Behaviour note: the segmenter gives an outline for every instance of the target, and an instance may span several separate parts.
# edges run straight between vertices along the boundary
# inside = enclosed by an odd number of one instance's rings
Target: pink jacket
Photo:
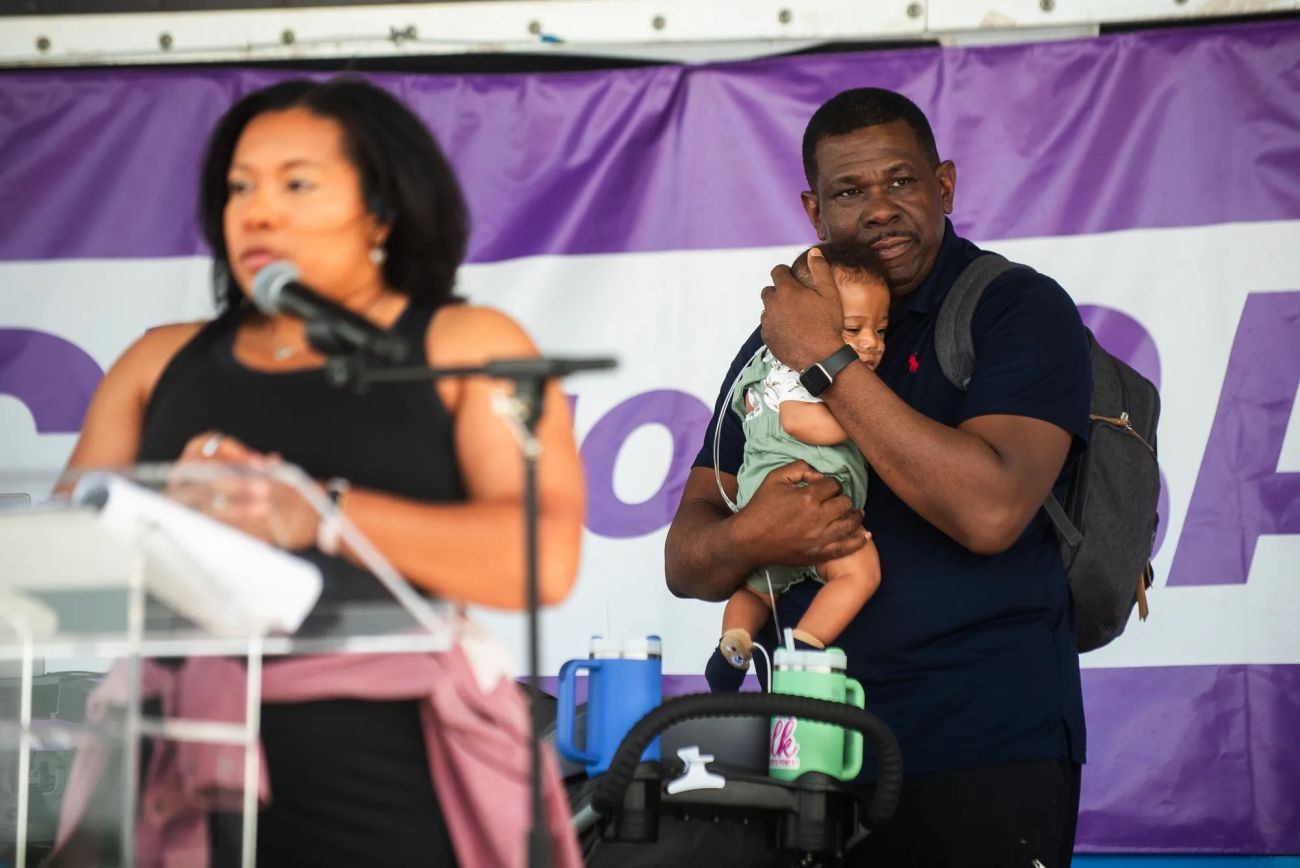
[[[336,698],[383,700],[419,699],[431,775],[460,864],[466,868],[523,868],[526,863],[526,835],[531,822],[529,795],[529,718],[524,694],[511,680],[476,658],[473,637],[442,653],[340,655],[286,658],[269,661],[263,670],[263,700],[267,703]],[[243,747],[190,742],[157,741],[142,784],[135,864],[146,868],[208,868],[208,811],[238,809],[243,778]],[[142,693],[160,698],[164,717],[243,724],[246,690],[243,662],[226,658],[200,656],[172,670],[146,662],[142,675]],[[552,835],[551,864],[559,868],[578,868],[582,863],[570,821],[569,804],[553,757],[543,752],[543,795],[547,824]],[[58,831],[56,853],[73,834],[109,756],[104,746],[83,748],[74,764]],[[87,719],[103,719],[111,704],[121,704],[126,694],[125,669],[118,667],[92,696]],[[274,797],[262,761],[258,800],[265,806]]]

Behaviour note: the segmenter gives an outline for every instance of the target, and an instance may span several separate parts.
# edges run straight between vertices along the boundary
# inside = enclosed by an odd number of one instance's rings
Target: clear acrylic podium
[[[340,521],[338,534],[349,556],[330,558],[313,549],[291,554],[215,520],[253,486],[276,491],[266,522],[276,522],[276,504],[295,499],[324,514],[329,502],[319,486],[291,465],[260,473],[209,463],[187,463],[63,475],[0,471],[0,864],[33,865],[49,852],[75,752],[94,748],[113,757],[85,814],[78,842],[94,851],[91,865],[135,865],[140,784],[146,754],[162,741],[234,746],[242,758],[242,788],[221,809],[232,824],[240,865],[254,865],[259,774],[258,734],[263,665],[283,655],[427,652],[447,649],[455,640],[455,608],[422,595],[405,582],[354,526]],[[242,722],[162,717],[146,700],[145,672],[202,657],[240,659],[245,669],[245,701]]]

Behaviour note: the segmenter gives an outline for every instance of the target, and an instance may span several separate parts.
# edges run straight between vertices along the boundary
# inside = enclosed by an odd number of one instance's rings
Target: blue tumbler
[[[622,642],[597,636],[592,639],[589,659],[568,660],[560,669],[558,682],[556,747],[565,758],[584,765],[590,777],[606,772],[621,741],[634,724],[662,701],[661,639],[656,635]],[[576,707],[575,684],[579,672],[588,673],[588,693],[584,748],[580,749],[574,744]],[[659,760],[660,744],[657,737],[646,748],[640,760]]]

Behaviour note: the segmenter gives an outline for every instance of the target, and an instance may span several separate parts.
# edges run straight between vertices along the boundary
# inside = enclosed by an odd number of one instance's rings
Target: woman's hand
[[[216,431],[206,431],[194,437],[186,444],[177,463],[179,470],[165,492],[183,504],[253,536],[289,550],[306,549],[315,543],[320,518],[314,508],[292,487],[268,476],[284,462],[278,453],[260,453],[233,437]],[[204,464],[213,466],[210,476],[201,472],[186,472],[185,467],[196,468]]]

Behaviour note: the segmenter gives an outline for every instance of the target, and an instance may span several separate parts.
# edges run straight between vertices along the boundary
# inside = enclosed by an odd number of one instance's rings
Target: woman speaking
[[[335,509],[358,527],[413,586],[441,598],[515,610],[524,606],[523,465],[510,430],[492,409],[493,396],[509,386],[481,376],[377,387],[356,395],[330,386],[301,319],[258,312],[248,297],[258,271],[276,260],[292,263],[305,286],[409,343],[408,362],[467,367],[494,358],[536,355],[522,328],[500,312],[459,302],[451,295],[469,231],[465,204],[452,170],[424,125],[389,93],[356,79],[322,82],[288,81],[248,95],[221,117],[210,139],[201,177],[200,220],[213,256],[218,314],[214,320],[154,328],[127,350],[98,386],[70,463],[73,469],[162,461],[217,461],[260,468],[288,461],[328,486]],[[427,713],[417,698],[382,699],[344,679],[335,694],[275,703],[269,686],[277,663],[270,660],[260,727],[271,799],[258,820],[258,862],[269,865],[488,865],[459,834],[430,770]],[[584,510],[583,487],[568,405],[555,384],[548,385],[540,424],[540,596],[544,604],[562,600],[574,582]],[[267,485],[250,484],[236,496],[216,498],[206,508],[214,517],[282,547],[347,557],[310,507]],[[555,848],[560,857],[572,850],[562,836]]]

